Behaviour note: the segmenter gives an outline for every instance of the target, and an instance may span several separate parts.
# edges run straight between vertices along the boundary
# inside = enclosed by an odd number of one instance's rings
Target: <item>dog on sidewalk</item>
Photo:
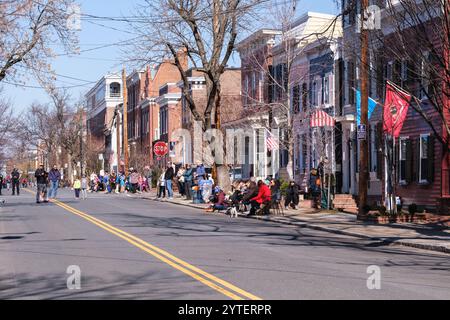
[[[237,208],[233,206],[234,207],[230,207],[227,211],[227,212],[230,216],[232,218],[237,218],[238,216],[238,212]]]

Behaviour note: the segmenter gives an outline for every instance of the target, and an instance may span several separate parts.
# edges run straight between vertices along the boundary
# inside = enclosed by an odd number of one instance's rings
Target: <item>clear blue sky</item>
[[[103,75],[111,71],[119,71],[122,67],[120,47],[114,44],[134,36],[127,31],[127,23],[99,21],[97,25],[90,21],[82,21],[82,28],[80,32],[80,46],[81,54],[73,57],[59,57],[55,59],[53,64],[55,72],[60,75],[84,80],[92,82],[96,81]],[[135,9],[140,0],[81,0],[81,9],[83,14],[88,14],[99,16],[117,17],[131,15]],[[43,89],[19,88],[3,83],[3,94],[12,100],[17,111],[22,110],[35,101],[46,103],[49,99]],[[334,0],[301,0],[297,9],[299,15],[308,11],[313,11],[325,13],[337,13],[336,5]],[[89,90],[92,84],[77,80],[57,76],[57,86],[80,86],[70,89],[72,97],[76,99]],[[34,86],[38,85],[30,78],[26,84]],[[57,52],[61,52],[61,48],[56,44],[53,49]],[[284,2],[284,0],[276,0],[276,2]],[[102,48],[97,48],[104,45],[108,47]],[[112,31],[111,27],[117,29]]]

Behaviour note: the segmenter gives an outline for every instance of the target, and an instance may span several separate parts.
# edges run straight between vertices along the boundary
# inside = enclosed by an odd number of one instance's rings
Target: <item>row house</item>
[[[172,145],[174,132],[181,127],[181,115],[182,111],[181,104],[181,89],[177,85],[177,83],[167,83],[159,88],[159,96],[156,100],[156,102],[159,106],[159,125],[160,135],[158,140],[167,143],[168,145]],[[160,159],[160,163],[163,164],[167,163],[172,156],[172,154],[168,154],[162,159]],[[170,159],[174,162],[178,162],[180,159]]]
[[[137,162],[136,161],[140,158],[145,157],[146,151],[148,152],[148,146],[150,145],[147,138],[149,133],[149,126],[150,120],[149,116],[150,110],[148,106],[143,107],[143,102],[149,95],[149,87],[151,76],[151,70],[148,66],[146,69],[132,72],[131,74],[127,76],[127,95],[128,100],[127,111],[127,128],[130,162],[132,166],[136,166]]]
[[[436,105],[444,110],[448,109],[448,97],[445,92],[448,88],[448,83],[438,84],[439,90],[433,89],[429,82],[442,82],[444,70],[433,58],[432,52],[443,57],[447,55],[439,30],[439,13],[433,19],[426,15],[418,14],[421,18],[420,27],[413,23],[398,31],[396,25],[397,19],[405,14],[404,9],[400,2],[389,0],[375,0],[370,3],[374,5],[380,21],[380,29],[370,31],[370,63],[369,96],[380,103],[373,112],[368,130],[370,179],[369,186],[369,198],[371,203],[382,203],[386,200],[387,182],[387,163],[385,155],[389,152],[384,143],[383,126],[383,106],[385,98],[386,82],[390,81],[414,96],[399,138],[395,140],[396,147],[393,151],[395,162],[395,173],[394,186],[397,194],[405,205],[414,203],[432,211],[448,213],[450,194],[449,154],[448,149],[449,140],[443,123],[449,123],[450,117],[448,112],[438,113]],[[343,159],[350,159],[350,165],[344,169],[344,181],[342,192],[358,196],[358,144],[354,117],[356,113],[356,103],[355,88],[360,88],[359,60],[360,42],[357,23],[360,1],[348,1],[342,0],[342,7],[345,14],[343,18],[343,65],[344,75],[342,80],[344,113],[348,120],[343,125],[342,143],[343,147]],[[420,108],[428,119],[427,120],[415,110]],[[438,104],[429,101],[434,97],[439,97]],[[436,72],[436,76],[432,77],[432,72]]]
[[[226,128],[230,128],[228,124],[235,121],[241,117],[242,108],[241,97],[241,68],[226,68],[220,79],[221,85],[220,118],[221,128],[225,134]],[[178,161],[183,164],[192,163],[203,162],[204,153],[201,149],[197,150],[195,146],[202,146],[202,133],[200,123],[196,128],[192,114],[184,93],[181,98],[181,128],[185,130],[189,131],[189,139],[183,136],[173,137],[179,139],[173,142],[182,158]],[[203,73],[193,67],[186,72],[188,81],[190,95],[194,102],[199,113],[204,114],[207,104],[206,80]],[[179,81],[177,85],[182,92],[184,91],[184,81]],[[211,116],[211,124],[215,121],[213,112]],[[208,166],[211,163],[204,163]]]
[[[335,110],[335,55],[338,39],[342,35],[338,23],[335,28],[328,28],[336,18],[335,16],[312,12],[308,12],[297,19],[291,24],[291,29],[285,32],[279,30],[261,29],[238,44],[242,66],[242,102],[244,107],[242,119],[232,124],[236,128],[240,126],[247,128],[250,135],[246,136],[243,145],[242,173],[244,178],[249,177],[264,178],[270,176],[280,177],[286,180],[290,176],[301,182],[309,174],[310,170],[319,160],[307,118],[315,109],[323,109],[334,116]],[[280,151],[271,151],[266,142],[270,130],[280,142]],[[293,144],[293,154],[289,154],[286,144]],[[294,168],[293,172],[288,172],[289,162]],[[330,144],[328,150],[333,149]]]
[[[120,161],[117,155],[117,135],[115,129],[112,125],[117,107],[123,103],[122,77],[120,73],[112,73],[106,75],[99,80],[96,84],[85,96],[87,119],[87,133],[86,142],[88,147],[86,151],[87,153],[87,161],[91,167],[98,169],[117,170]]]
[[[266,131],[273,119],[270,106],[273,99],[271,81],[271,74],[273,67],[273,58],[272,50],[282,33],[278,30],[270,29],[261,29],[247,37],[236,46],[239,53],[241,61],[241,101],[242,109],[240,118],[223,125],[226,129],[243,130],[242,135],[235,140],[239,150],[236,153],[243,156],[234,158],[234,166],[240,168],[242,178],[258,177],[262,178],[272,174],[272,154],[267,149],[265,142]]]
[[[304,187],[308,187],[311,169],[317,168],[321,160],[328,158],[331,164],[330,169],[336,174],[339,168],[336,164],[337,162],[335,137],[340,133],[333,126],[312,128],[309,119],[318,111],[323,111],[331,117],[337,118],[340,114],[338,87],[336,85],[339,78],[338,61],[340,57],[339,46],[342,35],[339,20],[336,16],[318,13],[309,12],[298,19],[295,27],[290,31],[295,37],[295,47],[292,51],[292,65],[289,77],[290,109],[293,120],[292,125],[292,132],[294,145],[293,152],[293,178]],[[280,155],[280,167],[285,168],[289,163],[288,154],[285,149]],[[278,60],[282,63],[283,55]],[[277,56],[274,61],[278,61]]]
[[[166,59],[160,64],[151,66],[147,66],[145,70],[135,71],[127,77],[128,101],[128,119],[127,123],[128,131],[128,140],[130,160],[130,165],[140,167],[153,164],[154,159],[153,154],[153,146],[155,142],[162,140],[167,140],[167,134],[166,117],[168,101],[163,97],[167,94],[164,90],[171,91],[174,83],[177,83],[181,78],[178,68],[174,65],[174,61],[170,59]],[[187,57],[185,53],[180,51],[178,58],[187,70]]]

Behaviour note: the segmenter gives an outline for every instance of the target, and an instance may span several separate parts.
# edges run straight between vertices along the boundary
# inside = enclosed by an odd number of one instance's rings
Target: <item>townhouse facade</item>
[[[284,180],[293,179],[303,184],[311,169],[318,164],[320,157],[314,143],[308,119],[315,110],[322,109],[334,116],[336,112],[335,108],[338,95],[336,95],[335,60],[338,55],[338,44],[341,34],[340,26],[335,16],[311,12],[308,12],[291,23],[291,29],[283,32],[279,30],[260,30],[237,45],[242,65],[243,117],[237,123],[252,129],[244,144],[243,177],[253,176],[258,178],[279,177]],[[270,150],[266,142],[270,131],[280,142],[279,150]],[[331,154],[332,146],[328,143],[327,152]],[[287,148],[289,144],[293,145],[290,153]],[[329,28],[334,23],[335,27]],[[290,173],[288,166],[292,168]]]
[[[173,136],[172,146],[176,149],[176,153],[182,155],[178,162],[183,164],[203,162],[207,166],[211,166],[210,159],[205,159],[205,154],[202,150],[203,142],[203,132],[201,128],[201,124],[195,123],[185,95],[181,95],[181,128],[185,131],[177,136]],[[221,81],[221,95],[219,115],[220,121],[220,128],[224,137],[224,143],[226,138],[225,133],[228,124],[235,121],[241,117],[242,106],[241,97],[241,68],[226,68],[220,79]],[[190,95],[194,102],[197,110],[200,114],[204,114],[207,104],[207,99],[206,80],[203,73],[193,67],[187,71]],[[180,81],[177,85],[184,92],[184,82]],[[214,112],[210,121],[214,124]],[[230,150],[225,151],[230,152]]]
[[[448,90],[448,84],[443,83],[440,91],[432,92],[428,82],[430,69],[437,70],[438,74],[446,72],[431,60],[430,50],[445,57],[444,44],[439,39],[436,21],[439,17],[421,20],[420,24],[414,23],[398,30],[395,15],[402,16],[404,9],[398,1],[384,0],[370,2],[379,13],[380,29],[370,32],[370,61],[369,96],[379,103],[371,116],[368,130],[370,179],[369,184],[369,197],[371,204],[386,204],[388,185],[388,164],[386,155],[392,152],[394,164],[394,177],[393,186],[403,205],[416,204],[421,208],[440,213],[448,213],[450,193],[449,157],[448,150],[449,140],[444,126],[450,119],[448,112],[438,113],[435,104],[429,102],[433,95],[442,95],[438,108],[447,109],[449,104],[445,90]],[[361,2],[342,1],[343,11],[350,8],[344,16],[343,21],[344,34],[343,41],[343,64],[344,68],[343,93],[344,115],[350,120],[343,124],[343,159],[350,159],[350,164],[344,179],[343,192],[357,196],[359,149],[356,133],[356,101],[355,88],[360,88],[359,63],[360,43],[358,29],[358,14]],[[383,131],[383,110],[387,80],[412,95],[407,115],[399,137],[395,139],[395,147],[386,144],[386,135]],[[422,29],[430,40],[429,45],[419,36]],[[437,76],[437,81],[445,77]],[[439,135],[444,142],[438,141]],[[401,39],[408,39],[405,44]]]
[[[169,88],[173,91],[173,84],[178,82],[181,78],[177,68],[172,60],[167,59],[156,65],[147,66],[144,70],[134,71],[127,77],[128,105],[127,124],[129,155],[129,165],[136,168],[142,169],[147,166],[155,164],[156,158],[153,153],[153,146],[158,141],[163,141],[167,140],[167,118],[162,118],[167,115],[167,107],[168,103],[164,96],[169,92],[163,92]],[[182,63],[187,69],[187,57],[181,50],[178,57]],[[122,117],[118,122],[123,131],[124,126],[123,121],[123,106],[117,117]],[[123,159],[123,145],[122,143],[121,156]],[[159,103],[163,103],[163,110]]]
[[[86,157],[90,167],[106,170],[117,170],[120,160],[117,154],[117,135],[115,129],[112,125],[117,108],[123,101],[122,79],[120,73],[113,73],[103,76],[97,83],[85,96],[87,118],[86,122],[87,126],[87,134],[86,141],[88,148]]]
[[[264,178],[273,174],[273,164],[272,153],[268,150],[265,142],[266,132],[273,120],[273,117],[270,106],[273,100],[273,89],[271,76],[273,68],[273,55],[272,51],[282,33],[281,31],[272,29],[261,29],[240,42],[237,46],[241,61],[241,96],[242,111],[239,118],[224,125],[225,128],[235,130],[240,133],[239,137],[234,138],[237,151],[234,160],[233,166],[239,168],[241,177],[245,179],[252,177]]]

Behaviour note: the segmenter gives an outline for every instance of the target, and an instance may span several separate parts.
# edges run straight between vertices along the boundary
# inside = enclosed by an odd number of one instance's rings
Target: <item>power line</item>
[[[26,85],[18,83],[9,82],[9,81],[4,80],[0,82],[1,85],[3,83],[17,87],[27,88],[32,89],[43,89],[45,90],[46,88],[42,86],[36,86]],[[70,89],[74,88],[83,87],[96,83],[96,81],[93,82],[79,85],[67,86],[56,87],[55,89]]]

